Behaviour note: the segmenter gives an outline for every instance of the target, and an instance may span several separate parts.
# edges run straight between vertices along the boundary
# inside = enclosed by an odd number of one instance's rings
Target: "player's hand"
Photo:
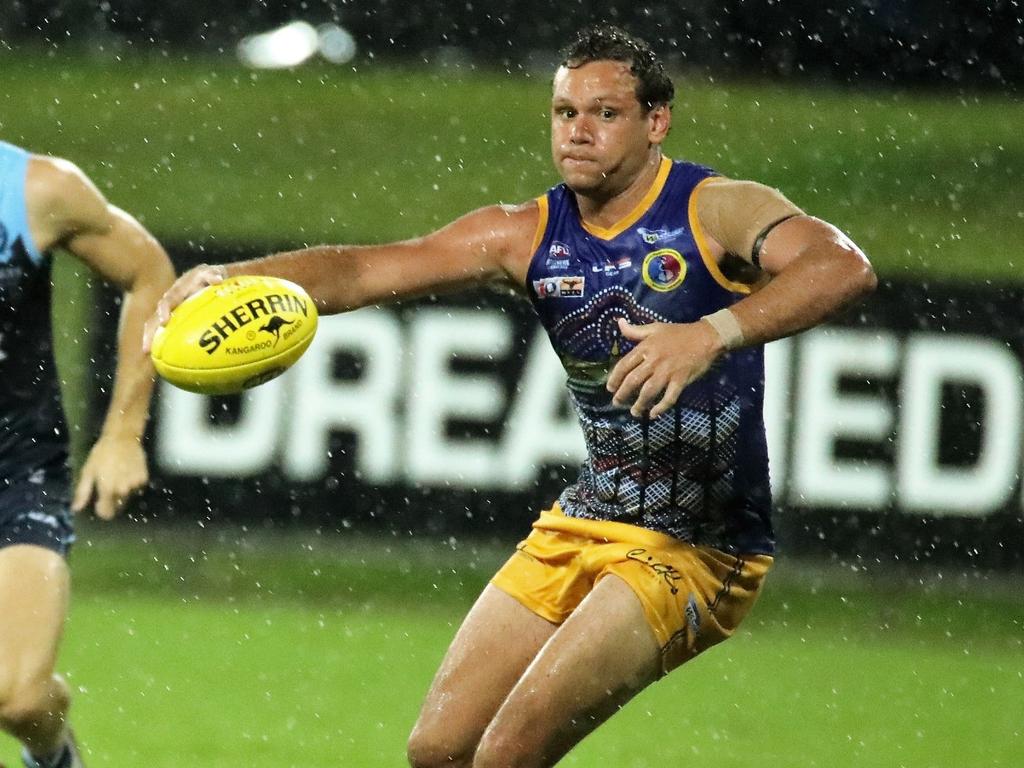
[[[630,413],[638,419],[649,410],[649,418],[655,419],[672,407],[685,387],[705,373],[723,351],[720,337],[708,323],[700,321],[686,324],[658,323],[632,325],[624,319],[619,319],[619,328],[625,338],[636,343],[635,347],[614,366],[608,378],[607,389],[613,393],[613,404],[623,407],[630,405]]]
[[[203,264],[190,269],[178,278],[164,294],[158,303],[154,314],[146,323],[143,336],[143,353],[148,355],[152,346],[152,341],[157,329],[168,321],[173,310],[189,297],[208,286],[221,283],[227,276],[226,268],[221,265],[209,265]]]
[[[149,478],[145,454],[139,439],[133,436],[101,436],[90,452],[84,465],[73,497],[72,510],[76,514],[82,512],[92,503],[96,516],[104,520],[113,519],[120,511],[127,499],[145,487]]]

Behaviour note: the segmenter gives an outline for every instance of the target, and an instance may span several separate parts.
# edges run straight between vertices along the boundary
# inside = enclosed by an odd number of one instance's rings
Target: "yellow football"
[[[181,389],[204,394],[227,394],[236,393],[275,378],[295,363],[312,341],[317,328],[318,314],[314,302],[301,287],[287,280],[263,276],[235,276],[199,291],[176,308],[166,324],[156,331],[151,348],[152,361],[160,376]]]

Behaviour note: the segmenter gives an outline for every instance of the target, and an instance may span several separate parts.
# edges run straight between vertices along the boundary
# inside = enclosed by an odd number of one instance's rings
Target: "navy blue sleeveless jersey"
[[[627,409],[613,406],[605,385],[612,366],[634,346],[620,334],[616,320],[624,318],[633,324],[693,322],[740,299],[750,288],[727,279],[709,253],[695,213],[695,191],[704,183],[713,183],[715,174],[702,166],[663,159],[653,187],[632,213],[609,230],[583,223],[573,194],[563,183],[537,200],[542,214],[526,283],[531,300],[568,375],[568,388],[584,434],[588,454],[577,480],[560,495],[559,506],[570,517],[623,522],[662,532],[680,539],[734,553],[772,553],[774,545],[767,454],[763,420],[763,347],[746,348],[725,354],[709,372],[685,389],[674,408],[654,420],[633,418]]]
[[[31,475],[38,469],[65,465],[67,457],[67,435],[53,356],[50,314],[50,259],[36,248],[28,226],[25,192],[29,153],[19,148],[0,141],[0,478],[11,484]]]

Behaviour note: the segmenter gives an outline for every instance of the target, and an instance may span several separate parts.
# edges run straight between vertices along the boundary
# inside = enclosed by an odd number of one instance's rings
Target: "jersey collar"
[[[668,158],[663,156],[655,179],[649,190],[630,213],[616,223],[607,228],[599,227],[587,222],[580,217],[580,223],[583,229],[588,233],[603,240],[611,240],[635,224],[646,212],[658,197],[663,189],[672,166],[672,161]]]

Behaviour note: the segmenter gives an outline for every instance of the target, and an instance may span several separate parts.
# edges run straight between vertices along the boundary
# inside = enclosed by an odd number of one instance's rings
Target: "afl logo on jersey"
[[[682,283],[686,275],[686,262],[678,251],[671,249],[659,249],[648,254],[645,258],[641,272],[644,283],[656,291],[665,292],[675,289]]]
[[[570,264],[571,251],[568,245],[555,240],[550,247],[546,264],[547,269],[567,269]]]

